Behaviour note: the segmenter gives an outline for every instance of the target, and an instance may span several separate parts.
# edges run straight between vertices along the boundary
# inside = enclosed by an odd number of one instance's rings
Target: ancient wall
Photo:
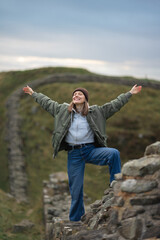
[[[96,201],[87,208],[86,213],[82,218],[80,222],[70,222],[67,217],[70,200],[69,194],[67,188],[67,182],[64,186],[63,178],[60,182],[59,175],[50,175],[50,182],[45,182],[44,193],[44,201],[46,233],[46,240],[83,240],[88,240],[92,239],[99,240],[124,240],[129,239],[133,240],[150,239],[160,239],[160,141],[147,147],[144,157],[127,162],[122,169],[122,174],[117,174],[116,177],[117,182],[113,188],[106,189],[102,198],[102,199]],[[63,181],[62,185],[59,183]]]

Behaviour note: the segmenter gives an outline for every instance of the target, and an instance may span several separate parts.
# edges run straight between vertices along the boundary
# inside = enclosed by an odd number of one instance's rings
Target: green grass
[[[30,204],[24,204],[16,202],[13,198],[8,197],[1,189],[0,192],[0,239],[3,240],[40,240],[41,238],[44,234],[44,228],[42,220],[41,222],[42,216],[42,209],[37,207],[33,209]],[[22,233],[13,233],[13,228],[14,224],[16,224],[22,221],[23,219],[27,219],[37,224],[31,229],[33,230],[29,230]]]
[[[22,117],[22,126],[21,128],[24,145],[24,151],[27,168],[27,172],[29,180],[28,193],[30,201],[28,205],[18,204],[13,199],[7,200],[5,194],[0,192],[1,199],[0,200],[0,209],[6,209],[0,213],[0,229],[0,239],[12,239],[17,240],[21,239],[36,240],[40,239],[43,234],[42,207],[42,181],[47,180],[49,174],[58,171],[66,171],[67,167],[67,156],[66,152],[60,152],[55,160],[51,159],[53,151],[51,141],[54,119],[46,112],[28,95],[25,95],[20,102],[19,112]],[[142,156],[147,145],[154,142],[159,139],[160,133],[159,118],[160,120],[159,101],[159,96],[160,90],[144,88],[140,94],[132,97],[127,105],[111,118],[107,122],[108,145],[119,149],[121,153],[122,163],[134,158],[138,158]],[[0,188],[9,192],[8,181],[7,143],[4,141],[5,135],[6,112],[5,105],[5,101],[10,94],[20,86],[25,86],[29,81],[47,76],[54,73],[63,73],[68,72],[82,74],[91,74],[87,70],[81,69],[57,68],[44,68],[34,70],[0,73],[0,95],[1,99],[0,106],[0,128],[1,134],[0,143],[1,149],[0,172]],[[89,89],[89,99],[90,105],[95,104],[100,105],[113,99],[121,93],[129,91],[130,87],[122,85],[118,85],[102,83],[80,82],[76,84],[60,83],[49,84],[40,87],[34,90],[43,93],[60,103],[71,101],[71,93],[77,87],[81,86]],[[109,181],[108,167],[103,167],[90,165],[86,165],[85,174],[84,190],[93,201],[101,198],[104,190],[108,187]],[[11,230],[12,224],[18,222],[26,217],[34,222],[36,226],[30,233],[24,234],[13,234]],[[37,111],[34,115],[33,111],[34,106]],[[128,76],[129,82],[131,80]]]

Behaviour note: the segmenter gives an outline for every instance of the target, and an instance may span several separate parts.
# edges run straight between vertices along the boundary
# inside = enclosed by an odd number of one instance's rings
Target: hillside
[[[42,181],[47,178],[50,173],[57,171],[66,171],[67,157],[65,152],[61,152],[55,160],[52,159],[51,135],[53,130],[53,118],[36,104],[31,97],[25,95],[20,102],[19,110],[22,120],[21,132],[23,140],[25,160],[27,164],[27,172],[29,180],[28,192],[30,201],[28,208],[33,209],[33,218],[37,225],[40,223],[42,204],[40,200],[42,195]],[[108,146],[119,148],[123,164],[129,159],[138,158],[142,156],[146,146],[158,140],[160,133],[160,126],[157,124],[160,118],[159,103],[159,89],[153,88],[145,87],[140,94],[131,98],[130,103],[125,106],[120,112],[107,121]],[[4,141],[5,137],[6,112],[5,103],[10,94],[15,90],[21,86],[25,86],[27,82],[37,79],[43,78],[56,73],[69,73],[93,75],[84,69],[52,68],[45,68],[27,71],[19,71],[0,73],[0,94],[1,98],[0,109],[0,113],[1,117],[0,122],[1,137],[0,142],[1,150],[0,173],[0,188],[7,192],[9,192],[8,179],[7,142]],[[124,78],[110,78],[110,83],[95,82],[61,83],[54,83],[41,86],[34,89],[38,92],[42,92],[60,103],[66,102],[70,102],[71,93],[76,87],[81,86],[87,88],[90,94],[90,105],[95,104],[101,105],[105,102],[113,99],[121,93],[129,91],[133,82],[142,82],[134,78]],[[100,197],[105,189],[108,187],[108,178],[106,178],[106,168],[97,166],[87,166],[85,177],[85,191],[92,201]],[[125,85],[115,84],[118,79],[124,80]],[[128,82],[129,87],[126,84],[126,79]],[[37,211],[39,215],[37,219]],[[155,82],[151,81],[152,85]],[[93,188],[96,189],[93,193]],[[104,185],[104,178],[106,181]]]

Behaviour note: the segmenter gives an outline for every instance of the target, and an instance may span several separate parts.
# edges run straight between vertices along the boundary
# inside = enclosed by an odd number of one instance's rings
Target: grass
[[[24,151],[27,168],[27,172],[29,180],[28,193],[30,201],[29,205],[23,204],[19,204],[12,199],[8,198],[4,192],[0,190],[0,209],[5,209],[0,212],[0,239],[4,240],[9,239],[20,240],[18,239],[40,240],[44,233],[42,217],[42,180],[47,180],[50,173],[58,171],[66,171],[67,167],[67,156],[66,152],[60,152],[55,160],[52,159],[53,150],[51,144],[51,137],[53,129],[53,125],[54,119],[46,112],[28,95],[25,95],[20,102],[19,112],[23,119],[21,128],[24,145]],[[132,97],[127,105],[111,118],[107,122],[108,145],[119,149],[121,153],[122,163],[134,158],[142,157],[146,146],[158,140],[160,135],[160,127],[158,123],[160,118],[159,103],[159,94],[160,90],[148,88],[144,88],[140,94]],[[5,101],[10,94],[19,87],[25,85],[29,81],[47,76],[54,73],[63,73],[68,72],[82,74],[92,74],[83,69],[55,68],[45,68],[32,70],[0,73],[0,95],[1,99],[0,106],[0,129],[1,133],[0,142],[1,150],[0,173],[0,188],[7,192],[9,191],[8,181],[7,144],[4,140],[5,136],[6,113],[5,106]],[[77,87],[81,86],[89,89],[89,99],[90,105],[95,104],[100,105],[113,99],[121,93],[129,91],[130,87],[122,85],[118,85],[102,83],[79,82],[78,84],[57,83],[45,85],[34,90],[43,93],[60,103],[66,102],[70,102],[72,91]],[[86,165],[85,176],[84,190],[93,201],[102,197],[104,191],[108,186],[109,182],[108,167],[103,167],[90,165]],[[12,234],[12,224],[18,222],[25,218],[34,222],[36,226],[28,234]]]
[[[42,221],[39,220],[42,219],[42,213],[41,208],[36,208],[32,209],[30,204],[25,204],[19,203],[12,198],[7,195],[6,193],[1,190],[0,191],[0,210],[1,208],[0,217],[0,239],[3,240],[39,240],[43,238],[41,238],[44,234],[44,227]],[[22,221],[23,219],[27,219],[35,223],[35,222],[40,224],[35,224],[35,226],[30,230],[26,231],[22,233],[18,233],[18,234],[13,232],[13,228],[14,224],[16,224]]]

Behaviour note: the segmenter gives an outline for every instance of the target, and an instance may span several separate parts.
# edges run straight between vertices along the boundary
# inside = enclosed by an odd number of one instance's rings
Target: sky
[[[160,0],[26,0],[0,0],[0,71],[21,70],[52,66],[81,67],[93,72],[105,75],[124,76],[132,76],[142,78],[151,78],[156,80],[160,80]]]

